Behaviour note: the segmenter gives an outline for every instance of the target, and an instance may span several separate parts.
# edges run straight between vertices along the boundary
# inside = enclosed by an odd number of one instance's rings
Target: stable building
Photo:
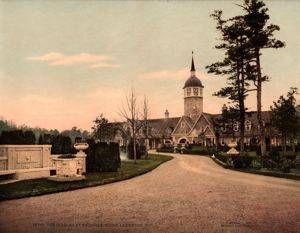
[[[147,124],[147,129],[141,128],[138,133],[138,138],[141,140],[148,140],[150,148],[158,148],[164,145],[191,144],[197,144],[205,146],[214,146],[217,144],[223,145],[229,143],[234,138],[239,138],[239,133],[240,123],[236,121],[229,131],[227,124],[226,126],[220,128],[218,124],[217,124],[222,117],[222,114],[212,114],[204,112],[204,87],[200,79],[196,75],[196,71],[193,56],[192,56],[190,76],[185,82],[183,87],[184,109],[184,116],[169,118],[170,114],[168,110],[166,110],[164,118],[158,119],[150,119]],[[250,145],[250,140],[258,137],[259,131],[256,112],[249,112],[246,114],[245,129],[245,143]],[[115,135],[114,140],[121,145],[125,144],[121,131],[125,129],[129,130],[125,123],[118,123],[122,125]],[[266,140],[267,146],[271,144],[278,144],[279,140],[278,136],[274,135],[270,138],[271,132],[266,128]],[[270,118],[270,111],[266,111],[262,112],[263,122],[269,122]]]

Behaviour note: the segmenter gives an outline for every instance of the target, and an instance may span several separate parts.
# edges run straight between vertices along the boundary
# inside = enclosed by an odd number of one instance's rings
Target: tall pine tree
[[[247,28],[247,37],[251,50],[254,55],[255,59],[254,63],[255,69],[255,74],[253,77],[254,84],[257,89],[257,118],[259,126],[260,132],[260,138],[261,154],[263,157],[266,153],[265,132],[261,113],[262,107],[262,86],[263,82],[270,80],[267,76],[262,75],[261,66],[261,50],[268,48],[280,48],[284,46],[284,42],[281,41],[274,38],[274,32],[278,31],[280,30],[279,26],[272,24],[267,24],[270,17],[268,14],[268,9],[263,1],[259,0],[244,0],[243,5],[240,5],[246,13],[242,16],[244,21]]]
[[[250,50],[248,41],[245,22],[241,16],[234,17],[227,20],[222,20],[222,11],[216,11],[212,16],[218,24],[216,28],[221,34],[221,39],[222,43],[216,46],[217,49],[221,49],[225,51],[225,57],[223,61],[214,63],[206,67],[208,69],[208,73],[212,73],[219,75],[226,76],[227,80],[227,85],[213,95],[223,97],[227,97],[234,104],[233,108],[237,109],[239,113],[240,133],[240,152],[242,156],[244,153],[244,143],[245,121],[246,108],[245,104],[245,100],[250,90],[249,80],[252,79],[253,73],[253,66],[251,66],[251,59],[253,59],[253,54]]]

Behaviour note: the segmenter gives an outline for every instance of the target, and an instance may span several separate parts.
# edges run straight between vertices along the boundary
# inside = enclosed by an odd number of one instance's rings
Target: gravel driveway
[[[0,202],[0,232],[110,232],[197,232],[300,232],[300,182],[291,180],[242,173],[224,169],[213,162],[210,158],[190,155],[175,155],[174,159],[166,163],[149,173],[126,181],[90,188],[16,200]]]

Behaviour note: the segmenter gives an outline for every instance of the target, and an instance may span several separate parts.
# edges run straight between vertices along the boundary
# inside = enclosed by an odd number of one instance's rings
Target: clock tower
[[[196,72],[193,57],[192,55],[191,71],[190,77],[186,81],[183,88],[184,92],[184,115],[189,117],[193,119],[194,121],[203,111],[203,89],[204,87],[201,82],[196,76]]]

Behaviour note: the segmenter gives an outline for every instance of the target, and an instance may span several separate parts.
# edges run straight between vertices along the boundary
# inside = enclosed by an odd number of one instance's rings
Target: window
[[[187,88],[187,96],[190,96],[191,94],[191,88]]]
[[[264,129],[265,127],[265,121],[262,121],[263,125]],[[260,129],[260,125],[258,123],[257,128]]]
[[[185,122],[181,122],[181,127],[184,128],[185,126]]]
[[[198,88],[194,88],[193,91],[195,96],[198,96],[199,92],[198,94]]]
[[[225,145],[224,140],[224,138],[221,138],[221,144],[222,146]]]
[[[249,147],[250,143],[250,138],[245,138],[245,142],[247,146],[248,145]]]
[[[246,120],[245,125],[245,130],[247,131],[251,131],[251,127],[252,125],[250,121],[248,120]]]
[[[239,124],[237,122],[233,124],[233,129],[236,133],[239,129]]]
[[[227,130],[227,125],[223,125],[221,128],[222,133],[223,132],[226,132]]]

